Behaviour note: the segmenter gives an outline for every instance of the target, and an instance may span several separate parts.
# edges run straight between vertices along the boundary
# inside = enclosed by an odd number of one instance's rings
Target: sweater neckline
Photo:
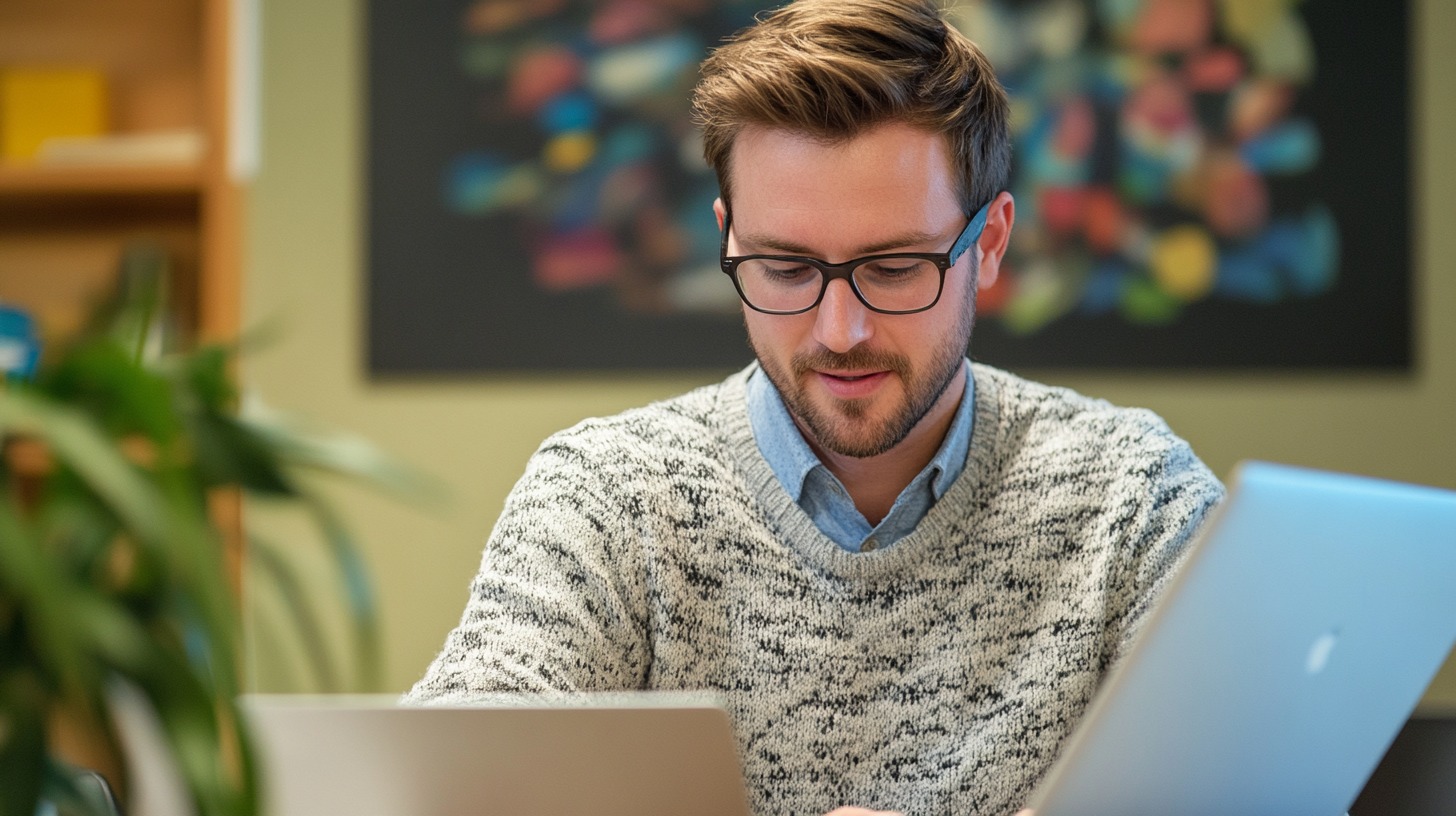
[[[754,497],[758,500],[781,544],[830,575],[849,580],[870,580],[897,575],[913,565],[946,559],[957,528],[963,528],[967,508],[981,495],[994,461],[994,452],[1001,447],[1001,377],[997,370],[972,362],[971,375],[976,379],[973,394],[975,415],[965,468],[946,493],[932,507],[913,531],[888,548],[866,553],[848,552],[823,534],[783,487],[762,455],[753,436],[747,408],[747,380],[759,366],[755,362],[726,380],[719,390],[713,415],[717,428]]]

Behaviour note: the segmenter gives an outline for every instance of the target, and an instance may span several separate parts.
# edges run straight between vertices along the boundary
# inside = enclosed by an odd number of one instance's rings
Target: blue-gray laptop
[[[1114,669],[1032,800],[1038,816],[1335,816],[1346,812],[1456,641],[1456,492],[1262,463],[1245,463],[1237,469],[1228,499],[1217,509],[1121,663]]]

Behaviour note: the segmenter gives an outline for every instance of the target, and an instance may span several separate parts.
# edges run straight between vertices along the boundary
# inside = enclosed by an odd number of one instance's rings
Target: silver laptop
[[[1249,462],[1237,469],[1230,496],[1215,514],[1131,649],[1101,689],[1032,801],[1038,816],[1334,816],[1345,813],[1456,641],[1456,492]]]
[[[726,712],[700,695],[626,694],[550,701],[503,697],[468,707],[397,707],[394,698],[251,696],[242,700],[255,734],[265,776],[265,812],[273,816],[401,816],[477,816],[486,812],[519,816],[643,816],[647,814],[702,814],[706,816],[746,816],[748,812],[740,765]]]

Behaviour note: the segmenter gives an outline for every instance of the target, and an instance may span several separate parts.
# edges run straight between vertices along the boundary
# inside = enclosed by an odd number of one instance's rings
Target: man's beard
[[[974,317],[974,286],[972,282],[972,294],[954,333],[935,351],[924,370],[917,377],[908,359],[901,355],[856,348],[842,354],[823,349],[795,354],[790,361],[791,372],[784,372],[754,347],[761,366],[782,397],[790,413],[823,449],[845,457],[866,458],[887,452],[903,441],[943,395],[955,377],[966,354]],[[833,400],[833,408],[826,410],[812,402],[801,383],[816,370],[882,370],[894,372],[906,392],[897,410],[875,427],[864,422],[869,408],[869,400]]]

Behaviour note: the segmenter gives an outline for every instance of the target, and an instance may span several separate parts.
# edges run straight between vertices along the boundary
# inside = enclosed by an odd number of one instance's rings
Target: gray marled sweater
[[[745,370],[716,385],[610,418],[590,420],[548,439],[529,462],[486,547],[463,619],[408,699],[417,702],[465,701],[490,693],[663,689],[716,690],[730,709],[755,813],[808,816],[846,804],[931,814],[1008,816],[1024,804],[1206,512],[1223,494],[1219,483],[1160,419],[1146,411],[1124,409],[977,365],[974,430],[965,471],[911,534],[883,551],[850,554],[823,536],[779,484],[755,444],[745,406]]]

